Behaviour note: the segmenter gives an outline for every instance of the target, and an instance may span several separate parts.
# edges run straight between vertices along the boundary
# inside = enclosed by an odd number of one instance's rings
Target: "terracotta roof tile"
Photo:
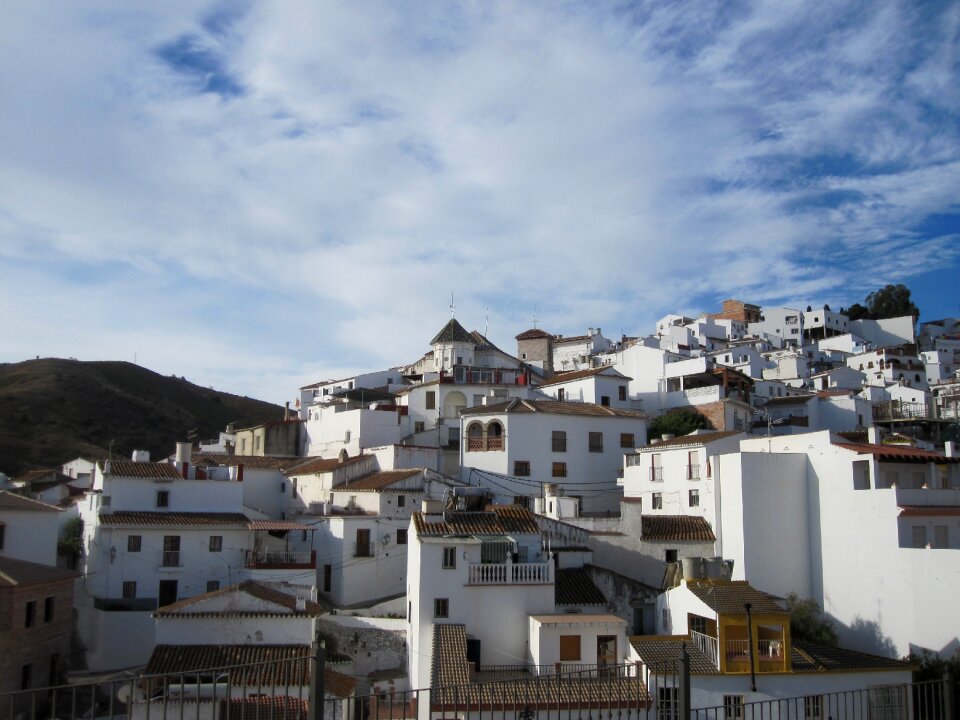
[[[535,518],[529,510],[516,506],[490,506],[487,511],[477,512],[450,512],[442,514],[425,514],[421,512],[413,513],[414,526],[418,535],[422,537],[443,537],[448,536],[469,537],[477,534],[494,535],[508,535],[513,533],[528,534],[539,534],[540,530]]]
[[[923,506],[901,505],[899,516],[904,517],[941,517],[960,516],[960,506],[933,505],[927,506]]]
[[[804,641],[797,640],[792,643],[791,665],[794,672],[811,672],[865,670],[900,670],[909,671],[913,667],[907,661],[883,657],[843,648],[822,646]]]
[[[661,441],[657,443],[648,445],[637,449],[648,450],[654,450],[666,447],[691,446],[702,445],[724,439],[742,433],[737,431],[709,431],[711,432],[695,433]]]
[[[30,484],[41,479],[54,479],[59,475],[63,475],[57,467],[50,469],[42,469],[32,470],[14,478],[14,482],[18,483]],[[68,477],[68,479],[73,479],[65,475],[62,477]]]
[[[514,399],[506,402],[483,406],[478,406],[461,410],[461,416],[478,415],[497,413],[513,414],[518,413],[549,413],[584,416],[602,416],[632,418],[646,418],[645,413],[602,406],[594,403],[578,403],[550,400],[530,400]]]
[[[380,490],[400,481],[420,474],[422,470],[415,468],[400,470],[380,471],[356,480],[352,480],[331,489],[335,492],[341,491],[346,492],[352,490]]]
[[[606,605],[606,599],[590,578],[589,574],[583,568],[570,568],[568,569],[558,569],[555,574],[555,604],[559,606],[566,605]]]
[[[115,511],[110,513],[100,513],[100,521],[101,525],[116,526],[163,527],[179,526],[194,527],[248,527],[249,519],[241,513],[189,512],[127,511]]]
[[[251,580],[246,580],[241,583],[186,599],[160,608],[153,613],[153,617],[199,617],[278,614],[291,617],[302,616],[319,616],[328,610],[317,602],[305,601],[303,610],[297,610],[297,597]],[[189,608],[201,605],[208,600],[226,595],[243,593],[257,599],[276,604],[290,611],[273,613],[261,612],[249,612],[241,609],[225,611],[205,612],[183,612]]]
[[[952,463],[960,463],[960,457],[950,457],[931,451],[917,448],[885,445],[845,443],[834,442],[833,445],[861,454],[870,454],[875,456],[882,462]]]
[[[716,612],[723,615],[745,615],[744,603],[751,603],[753,614],[790,614],[773,596],[754,588],[745,581],[702,581],[700,582],[688,582],[687,586],[689,590],[709,607]]]
[[[719,675],[719,670],[705,653],[694,644],[689,636],[636,636],[628,638],[632,647],[643,662],[653,673],[671,675],[679,672],[679,665],[682,655],[682,647],[685,643],[690,661],[690,673],[697,675]]]
[[[174,466],[165,463],[137,462],[126,460],[112,460],[112,461],[100,461],[98,464],[102,471],[108,462],[110,466],[110,474],[115,477],[148,478],[164,478],[168,479],[181,478],[180,474]]]
[[[252,530],[271,531],[269,530],[280,531],[291,530],[295,531],[312,530],[315,528],[289,520],[250,520],[247,525],[248,529]]]
[[[538,387],[542,387],[569,382],[589,377],[600,375],[607,372],[606,377],[619,380],[631,380],[632,378],[624,375],[611,366],[600,366],[602,367],[591,368],[560,373],[539,384]]]
[[[309,644],[273,645],[168,645],[160,644],[154,648],[145,670],[145,674],[169,674],[192,673],[199,671],[222,670],[230,675],[230,682],[235,685],[309,685],[311,660]]]
[[[190,462],[197,466],[216,466],[235,467],[243,464],[245,469],[256,470],[270,470],[283,471],[293,466],[303,463],[308,458],[283,456],[257,456],[231,455],[215,453],[194,453]]]
[[[612,708],[622,709],[629,708],[639,710],[652,705],[649,693],[644,685],[622,671],[612,668],[600,678],[574,672],[566,674],[562,682],[557,682],[556,675],[523,675],[513,679],[441,688],[432,688],[430,693],[431,709],[435,712],[465,714],[476,709],[489,710],[495,718],[505,713],[511,716],[520,708],[547,712],[559,710],[568,712],[575,716],[579,710],[584,718],[592,710],[609,712]]]
[[[219,709],[219,720],[225,720],[259,720],[309,720],[309,699],[286,695],[262,695],[220,700]]]
[[[7,511],[28,511],[51,512],[63,512],[58,508],[49,504],[6,491],[0,491],[0,510]]]
[[[80,575],[76,572],[62,569],[52,566],[15,559],[10,557],[0,556],[0,587],[7,587],[31,585],[57,581],[72,580]]]
[[[476,340],[456,319],[452,318],[446,324],[434,337],[430,342],[430,345],[435,345],[439,343],[454,342],[461,342],[475,344]]]
[[[469,668],[466,651],[466,633],[465,626],[461,624],[453,624],[435,623],[433,627],[433,647],[432,660],[431,687],[458,686],[466,685],[469,681]]]
[[[700,516],[674,515],[641,515],[641,539],[651,541],[699,541],[714,542],[716,538],[712,529],[704,517]]]
[[[342,461],[338,458],[299,458],[301,462],[287,468],[286,473],[289,476],[331,472],[341,467],[363,461],[369,461],[374,456],[361,454],[356,456],[348,457]]]
[[[515,340],[544,339],[553,338],[553,335],[537,328],[533,328],[525,331],[515,336]]]

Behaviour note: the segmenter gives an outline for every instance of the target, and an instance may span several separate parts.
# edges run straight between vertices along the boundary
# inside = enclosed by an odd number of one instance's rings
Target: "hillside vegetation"
[[[172,453],[176,442],[188,440],[188,433],[198,439],[215,438],[231,421],[240,427],[283,417],[283,410],[279,406],[198,386],[181,378],[164,376],[132,363],[114,361],[92,362],[57,359],[43,359],[0,365],[0,471],[14,476],[31,469],[53,467],[79,456],[105,458],[112,440],[114,457],[129,457],[133,449],[149,450],[154,460]]]

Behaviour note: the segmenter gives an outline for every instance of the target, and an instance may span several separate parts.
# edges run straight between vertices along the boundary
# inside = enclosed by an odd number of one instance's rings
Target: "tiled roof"
[[[461,342],[475,344],[476,340],[456,319],[452,318],[436,335],[430,342],[430,345],[435,345],[439,343],[452,342]]]
[[[651,705],[650,695],[643,683],[623,672],[606,674],[596,677],[574,671],[564,675],[561,683],[555,675],[526,675],[515,679],[476,683],[463,686],[432,688],[430,694],[431,710],[448,716],[452,713],[465,716],[480,709],[480,715],[486,715],[485,710],[493,717],[500,717],[505,711],[509,717],[518,708],[548,712],[560,708],[564,715],[587,717],[591,711],[609,713],[613,708],[641,710]]]
[[[932,506],[923,506],[901,505],[899,515],[902,517],[939,517],[960,516],[960,506],[948,506],[942,505]]]
[[[286,474],[290,476],[322,473],[331,472],[339,468],[358,462],[369,460],[372,456],[363,454],[345,458],[342,462],[339,458],[300,458],[301,462],[287,468]]]
[[[633,379],[624,375],[611,366],[600,366],[602,367],[592,368],[561,373],[555,375],[549,379],[539,384],[538,387],[543,387],[578,380],[583,378],[595,376],[603,374],[607,371],[611,371],[604,376],[607,377],[625,380]]]
[[[335,492],[341,491],[346,492],[352,490],[380,490],[392,484],[419,474],[423,471],[416,469],[412,469],[381,471],[373,473],[357,480],[352,480],[331,489]]]
[[[869,442],[868,433],[865,429],[864,431],[846,431],[837,433],[837,435],[855,444],[866,444]]]
[[[285,616],[319,616],[327,610],[317,602],[305,601],[303,610],[297,610],[297,597],[251,580],[247,580],[238,584],[183,600],[160,608],[153,613],[154,617],[211,617],[262,615],[275,614]],[[243,593],[254,598],[279,605],[290,611],[271,613],[263,611],[250,612],[242,609],[222,610],[211,612],[183,612],[190,607],[199,606],[213,598],[238,593]]]
[[[704,581],[702,582],[688,582],[687,586],[689,590],[709,607],[716,612],[723,615],[745,615],[744,603],[750,603],[754,614],[788,614],[790,613],[771,596],[750,586],[747,581]]]
[[[878,460],[885,462],[922,463],[960,463],[960,457],[950,457],[931,451],[917,448],[885,445],[845,443],[834,442],[833,445],[861,454],[868,454],[876,456]]]
[[[634,636],[629,638],[632,647],[643,662],[653,673],[671,675],[679,672],[679,662],[682,656],[682,647],[685,643],[690,661],[690,673],[697,675],[715,675],[720,674],[718,669],[706,654],[697,647],[691,640],[689,636],[665,636]]]
[[[796,640],[792,643],[791,665],[794,672],[805,672],[879,670],[900,670],[909,671],[913,667],[907,661],[883,657],[852,650],[818,645],[804,641]]]
[[[523,413],[549,413],[586,416],[600,416],[638,418],[643,418],[647,417],[644,413],[603,406],[591,403],[575,403],[552,400],[532,400],[514,399],[506,402],[468,408],[461,410],[461,416],[506,413],[510,414]]]
[[[554,335],[554,344],[575,343],[589,341],[592,337],[588,335],[566,336]]]
[[[651,444],[637,449],[650,450],[654,450],[666,447],[691,446],[698,446],[743,433],[738,431],[709,431],[700,433],[693,433],[667,440],[663,440],[655,444]]]
[[[517,340],[544,339],[553,338],[553,335],[537,328],[533,328],[525,331],[514,337]]]
[[[433,627],[433,643],[431,685],[434,688],[446,686],[463,686],[469,682],[469,669],[466,651],[466,633],[465,626],[461,624],[452,624],[436,623]]]
[[[29,511],[52,512],[61,512],[60,509],[52,505],[6,491],[0,491],[0,510],[5,511]]]
[[[413,519],[417,534],[422,537],[442,537],[449,536],[468,537],[478,534],[490,535],[529,534],[539,534],[540,531],[534,516],[529,510],[516,506],[490,506],[485,512],[451,512],[433,515],[426,515],[421,512],[413,512]]]
[[[192,674],[199,670],[222,670],[230,675],[230,683],[236,685],[268,687],[273,686],[309,686],[312,658],[309,645],[303,644],[283,645],[156,645],[145,670],[145,674]],[[352,694],[356,683],[351,677],[325,667],[325,691],[345,698]]]
[[[0,587],[8,587],[30,585],[57,581],[72,580],[80,575],[75,572],[62,569],[52,566],[20,560],[0,555]]]
[[[765,406],[796,405],[805,404],[817,396],[813,395],[797,395],[795,396],[788,396],[771,398],[766,401]]]
[[[15,478],[14,477],[14,482],[20,484],[20,483],[29,484],[42,478],[45,479],[50,478],[50,479],[63,474],[56,468],[50,469],[41,469],[29,471]]]
[[[241,513],[185,512],[131,511],[117,511],[110,513],[100,513],[100,521],[101,525],[151,527],[187,526],[192,527],[248,527],[249,519]]]
[[[243,698],[220,699],[219,710],[219,720],[230,720],[232,715],[233,720],[274,720],[274,718],[286,720],[309,720],[309,699],[285,695],[271,695],[261,694]]]
[[[256,470],[268,470],[283,471],[290,467],[304,462],[306,458],[300,457],[276,456],[257,456],[231,455],[216,453],[194,453],[190,462],[197,466],[221,466],[232,467],[243,465],[245,469]]]
[[[641,539],[652,541],[701,541],[714,542],[716,538],[712,529],[704,517],[700,516],[674,515],[641,515]]]
[[[606,599],[592,581],[588,573],[583,568],[571,568],[567,569],[558,569],[555,574],[555,605],[606,605]]]
[[[173,479],[180,478],[180,474],[174,466],[165,463],[137,462],[126,460],[109,460],[110,474],[116,477],[147,478]],[[103,470],[107,461],[99,461],[99,467]]]
[[[250,520],[247,525],[248,529],[252,530],[269,531],[271,530],[278,531],[294,530],[292,531],[313,530],[314,528],[294,521],[286,520]]]

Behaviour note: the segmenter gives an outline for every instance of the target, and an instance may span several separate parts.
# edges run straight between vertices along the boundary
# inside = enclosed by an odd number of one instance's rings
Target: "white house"
[[[587,334],[576,336],[555,336],[553,342],[553,369],[558,372],[564,372],[592,367],[594,363],[593,357],[598,354],[607,352],[614,348],[615,343],[602,335],[601,328],[588,328]]]
[[[631,378],[624,375],[615,368],[610,366],[599,367],[560,373],[540,383],[537,388],[546,396],[559,401],[592,403],[606,407],[640,410],[640,402],[630,399],[628,389]]]
[[[579,499],[580,512],[606,512],[619,507],[618,477],[622,468],[623,456],[646,438],[647,418],[643,413],[586,403],[572,403],[549,400],[513,400],[508,402],[465,409],[462,414],[464,428],[461,449],[462,479],[469,484],[480,483],[507,502],[520,502],[532,507],[531,499],[543,496],[545,485],[549,483],[564,488],[566,495]]]
[[[0,491],[0,556],[51,566],[57,566],[57,547],[59,536],[59,516],[63,513],[60,509],[48,504],[6,491]]]
[[[739,580],[691,578],[685,580],[662,595],[659,601],[662,635],[631,637],[631,656],[656,702],[656,719],[673,718],[678,710],[678,678],[683,645],[688,653],[690,674],[690,707],[703,713],[725,711],[731,717],[747,717],[777,709],[780,717],[801,717],[813,720],[841,716],[848,703],[867,700],[878,713],[882,694],[863,691],[884,686],[908,686],[912,679],[911,666],[906,662],[844,649],[821,646],[791,638],[789,615],[779,600]],[[889,717],[906,719],[909,715],[903,689],[898,687],[901,697]]]
[[[803,340],[803,314],[800,310],[786,307],[774,307],[764,306],[759,321],[748,323],[748,331],[753,335],[771,337],[779,340],[778,347],[790,346],[799,347]]]

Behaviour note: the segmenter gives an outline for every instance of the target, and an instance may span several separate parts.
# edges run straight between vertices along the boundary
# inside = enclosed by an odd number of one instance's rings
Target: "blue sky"
[[[847,306],[888,282],[907,283],[926,319],[960,314],[960,81],[960,2],[479,3],[475,2],[55,4],[0,1],[0,338],[0,363],[42,356],[129,360],[209,386],[282,403],[306,382],[414,361],[447,318],[452,291],[459,321],[510,350],[536,314],[539,327],[570,335],[599,325],[607,335],[644,334],[667,312],[713,311],[726,296],[763,304]]]

